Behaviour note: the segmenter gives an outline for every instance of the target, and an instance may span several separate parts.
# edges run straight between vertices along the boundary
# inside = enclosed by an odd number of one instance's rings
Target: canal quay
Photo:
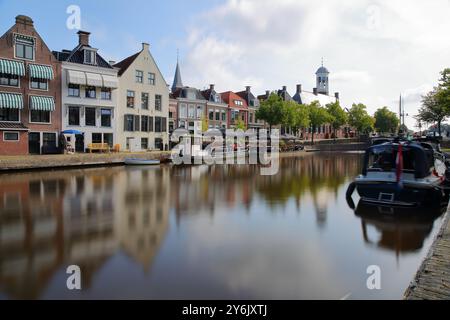
[[[282,156],[278,173],[272,176],[261,176],[257,165],[176,166],[171,164],[147,167],[117,165],[113,166],[45,171],[25,171],[0,174],[0,299],[295,299],[402,299],[405,291],[431,248],[438,248],[432,241],[438,236],[444,221],[448,221],[443,212],[416,212],[407,216],[397,217],[360,204],[351,210],[345,196],[348,185],[361,170],[362,154],[351,152],[301,152],[302,156]],[[75,264],[81,269],[81,291],[71,291],[66,288],[66,268]],[[367,267],[378,264],[381,272],[381,290],[369,290],[367,286]]]

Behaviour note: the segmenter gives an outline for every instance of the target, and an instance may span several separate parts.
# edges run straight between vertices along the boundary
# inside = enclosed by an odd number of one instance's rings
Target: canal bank
[[[434,241],[426,257],[419,268],[413,280],[405,292],[404,299],[409,300],[446,300],[450,299],[450,207],[448,207],[441,228]]]

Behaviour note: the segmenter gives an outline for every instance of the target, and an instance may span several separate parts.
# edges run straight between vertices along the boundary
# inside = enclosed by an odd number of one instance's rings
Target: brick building
[[[32,19],[26,16],[20,15],[16,17],[16,23],[4,34],[0,38],[0,155],[17,155],[50,153],[57,152],[58,138],[61,129],[61,66],[35,29]]]

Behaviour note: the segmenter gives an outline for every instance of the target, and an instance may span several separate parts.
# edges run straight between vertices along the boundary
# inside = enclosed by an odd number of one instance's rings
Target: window
[[[222,116],[222,121],[226,121],[226,112],[224,111],[221,112]]]
[[[15,44],[16,57],[19,58],[31,60],[34,60],[34,39],[28,39],[20,38],[16,37]]]
[[[155,95],[155,110],[157,111],[161,111],[162,109],[162,96],[160,95]]]
[[[30,122],[46,123],[50,123],[50,111],[36,110],[30,110]]]
[[[19,109],[1,108],[0,109],[0,121],[8,121],[15,122],[19,121]]]
[[[31,78],[30,81],[30,85],[31,89],[46,90],[48,90],[48,80],[44,79],[35,78]]]
[[[134,131],[134,116],[129,114],[126,114],[124,117],[124,131],[128,131],[130,132]]]
[[[80,107],[69,107],[69,117],[68,122],[69,120],[69,125],[74,125],[79,126],[80,124]]]
[[[113,146],[113,134],[111,133],[103,133],[103,143],[108,143],[109,147],[112,148]]]
[[[155,138],[155,147],[156,149],[163,150],[163,140],[160,138]]]
[[[161,132],[161,117],[155,117],[155,132]]]
[[[154,73],[150,73],[149,71],[148,76],[148,84],[153,85],[155,85],[155,75]]]
[[[193,105],[189,105],[188,116],[190,118],[194,118],[195,116],[195,107]]]
[[[101,88],[101,99],[104,100],[111,100],[111,88]]]
[[[85,107],[85,125],[88,126],[96,126],[96,108]]]
[[[45,133],[44,131],[43,136],[43,146],[46,147],[56,147],[57,145],[57,137],[56,133]]]
[[[172,119],[173,119],[173,112],[171,111],[169,111],[169,118]]]
[[[148,116],[143,116],[145,115],[141,116],[141,131],[144,132],[148,132],[148,120],[149,122]]]
[[[89,64],[95,64],[95,52],[96,51],[92,50],[85,49],[84,52],[84,63]]]
[[[203,110],[202,106],[197,106],[197,119],[201,119],[203,115]]]
[[[92,133],[92,143],[102,143],[102,134],[100,133]]]
[[[130,90],[127,90],[127,107],[130,108],[134,108],[134,102],[135,92]]]
[[[149,94],[147,93],[142,93],[141,96],[141,108],[147,110],[149,109]]]
[[[104,127],[111,127],[112,110],[110,109],[101,109],[101,126]]]
[[[0,73],[0,85],[5,86],[9,86],[18,87],[19,85],[19,77],[16,75],[12,75],[8,74]]]
[[[243,106],[243,102],[240,100],[234,100],[234,104],[238,106]]]
[[[143,71],[137,70],[136,71],[135,78],[137,83],[143,83]]]
[[[249,122],[252,123],[253,123],[253,113],[250,113],[249,116]]]
[[[4,132],[3,136],[3,140],[6,141],[19,141],[19,133],[17,132]]]
[[[180,117],[182,118],[186,118],[187,116],[187,108],[186,104],[180,104]]]
[[[215,110],[215,120],[218,121],[220,120],[220,114],[219,110]]]
[[[96,87],[92,86],[87,86],[85,89],[85,97],[88,98],[96,98]]]
[[[76,84],[69,84],[68,87],[68,96],[73,97],[79,97],[80,95],[80,86]]]
[[[153,132],[154,128],[154,122],[153,117],[149,117],[149,130],[147,131],[152,132]]]
[[[144,150],[148,150],[148,138],[141,138],[141,149]]]
[[[209,120],[214,120],[214,110],[210,110],[209,113]]]
[[[171,121],[169,123],[169,132],[173,132],[174,128],[174,123],[175,122]]]

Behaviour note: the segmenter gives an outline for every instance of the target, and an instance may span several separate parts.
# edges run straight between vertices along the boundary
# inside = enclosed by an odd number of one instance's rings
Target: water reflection
[[[149,298],[338,298],[351,291],[358,297],[374,297],[365,291],[365,270],[375,257],[385,265],[383,271],[394,279],[390,283],[397,285],[380,293],[381,297],[398,297],[417,267],[429,239],[436,230],[434,222],[439,215],[396,218],[380,214],[374,209],[359,205],[354,213],[345,205],[345,190],[349,181],[360,171],[361,154],[310,154],[300,158],[286,158],[281,161],[279,174],[261,177],[259,167],[246,165],[210,166],[115,167],[109,168],[0,175],[0,295],[9,298]],[[82,295],[75,296],[65,288],[65,268],[72,264],[80,265],[82,272]],[[391,268],[389,257],[384,254],[385,249],[401,252],[415,252],[409,263]],[[358,268],[362,270],[360,275],[353,271]]]

